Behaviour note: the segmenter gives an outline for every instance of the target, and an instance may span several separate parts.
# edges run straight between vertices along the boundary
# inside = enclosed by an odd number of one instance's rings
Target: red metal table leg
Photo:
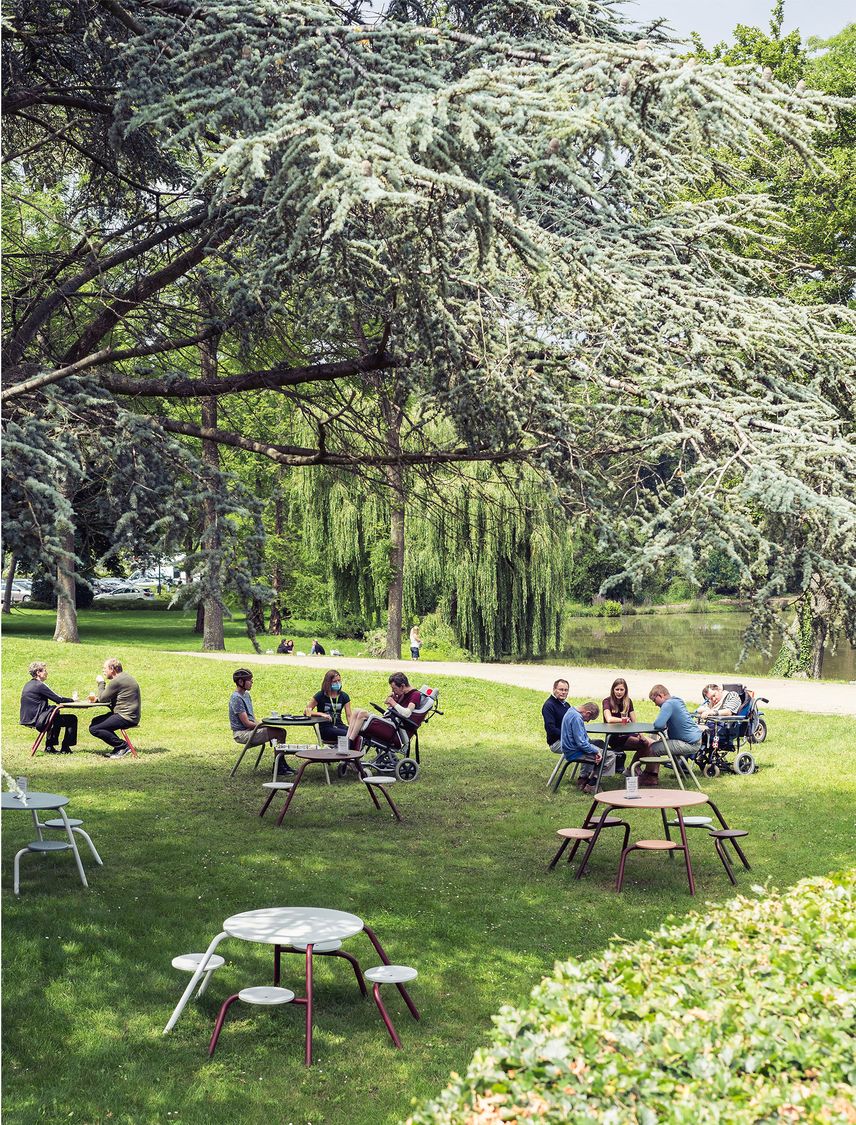
[[[695,886],[689,851],[684,822],[681,808],[675,810],[677,816],[684,855],[689,887],[691,895],[695,896]]]
[[[575,879],[579,880],[582,876],[593,849],[599,837],[603,824],[609,813],[609,807],[605,805],[599,819],[594,827],[594,834],[589,842],[587,849],[575,875]],[[583,827],[590,827],[588,815]]]
[[[280,826],[301,781],[304,772],[309,764],[309,762],[303,762],[294,780],[293,787],[289,792],[283,808],[276,822],[277,826]]]

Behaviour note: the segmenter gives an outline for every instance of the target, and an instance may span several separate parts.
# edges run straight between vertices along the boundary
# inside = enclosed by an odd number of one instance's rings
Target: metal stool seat
[[[386,775],[380,775],[370,776],[366,775],[361,777],[361,781],[365,784],[372,799],[378,809],[380,808],[374,789],[378,788],[390,806],[397,820],[401,821],[402,817],[395,803],[388,792],[388,788],[393,785],[397,784],[397,780],[394,776]]]
[[[264,782],[262,787],[270,791],[263,804],[258,815],[262,818],[270,805],[277,791],[282,791],[287,792],[293,789],[295,783],[290,781],[285,781],[273,780],[268,782]]]
[[[567,862],[571,864],[580,844],[584,841],[591,840],[595,834],[595,827],[598,822],[587,820],[586,826],[581,828],[566,828],[557,830],[557,835],[563,840],[548,866],[548,870],[554,869],[569,843],[573,840],[574,845],[570,852]],[[629,838],[630,829],[628,822],[612,817],[606,817],[601,824],[601,828],[624,827],[624,835],[623,848],[626,848]]]
[[[172,959],[172,967],[187,972],[194,973],[206,955],[199,953],[188,953],[190,954],[179,955]],[[201,997],[207,988],[214,971],[225,964],[224,958],[213,953],[208,960],[204,977],[196,994],[197,998]]]
[[[252,1005],[268,1007],[284,1005],[295,999],[295,993],[291,990],[275,986],[258,986],[244,989],[228,998],[222,1005],[217,1017],[208,1050],[209,1056],[213,1056],[228,1010],[232,1005],[239,1000]]]
[[[99,866],[103,866],[103,862],[89,835],[82,827],[83,821],[78,818],[68,818],[68,826],[76,833],[84,838],[96,862]],[[40,824],[40,827],[53,830],[61,830],[65,831],[66,826],[61,818],[52,818]]]
[[[728,841],[733,846],[745,869],[750,870],[750,866],[746,857],[737,841],[740,838],[748,836],[748,830],[730,829],[722,829],[714,830],[710,829],[709,834],[713,840],[715,849],[724,867],[732,885],[736,885],[736,880],[731,862],[725,849],[725,845]]]
[[[13,884],[14,894],[19,895],[20,877],[20,858],[29,852],[36,853],[56,853],[67,850],[71,850],[71,845],[68,841],[45,840],[38,840],[30,843],[20,850],[14,857],[13,870]]]
[[[684,826],[687,828],[696,828],[694,827],[707,828],[713,823],[713,818],[705,816],[684,816],[683,819]],[[668,821],[669,827],[679,828],[680,824],[678,819]]]
[[[626,859],[629,853],[634,850],[657,852],[681,851],[688,855],[682,844],[666,839],[640,839],[622,850],[616,886],[616,890],[620,892],[623,884]],[[692,880],[690,880],[690,893],[694,895],[694,888]]]
[[[400,1049],[402,1044],[398,1036],[380,997],[380,985],[385,984],[394,984],[405,1001],[414,1019],[419,1020],[420,1016],[404,986],[405,982],[415,979],[418,975],[417,970],[411,966],[397,965],[381,965],[366,970],[365,977],[373,983],[373,997],[390,1036],[395,1046]]]

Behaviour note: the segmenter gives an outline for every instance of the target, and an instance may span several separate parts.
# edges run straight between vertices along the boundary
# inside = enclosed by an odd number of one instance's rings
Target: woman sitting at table
[[[50,753],[71,753],[77,739],[78,718],[73,715],[55,713],[56,704],[73,702],[72,698],[59,695],[47,686],[48,668],[44,662],[36,661],[29,665],[30,680],[25,685],[21,695],[20,714],[19,721],[21,725],[33,727],[40,732],[47,730],[45,752]],[[62,746],[58,750],[57,741],[59,734],[63,734]]]
[[[342,690],[341,675],[335,670],[329,670],[324,677],[321,688],[307,704],[304,713],[308,717],[318,717],[326,719],[319,726],[319,733],[323,742],[335,743],[338,737],[347,735],[348,727],[341,722],[342,713],[348,723],[351,718],[350,696]]]
[[[607,723],[622,724],[635,723],[637,720],[626,680],[620,677],[612,683],[609,696],[602,701],[603,720]],[[652,742],[651,738],[644,734],[618,734],[610,736],[609,744],[611,749],[617,752],[635,750],[629,769],[642,756],[646,754]]]

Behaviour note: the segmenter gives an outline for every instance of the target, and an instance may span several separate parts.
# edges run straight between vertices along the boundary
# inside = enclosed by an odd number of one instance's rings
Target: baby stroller
[[[740,697],[740,709],[735,715],[706,720],[701,749],[696,756],[696,764],[705,777],[712,778],[725,771],[746,775],[756,772],[757,766],[753,754],[747,749],[740,749],[744,740],[750,747],[765,741],[767,734],[767,725],[758,704],[770,702],[765,698],[758,697],[743,684],[723,684],[723,693],[734,692]],[[728,760],[733,753],[733,762]]]
[[[419,776],[419,739],[418,728],[436,714],[440,714],[438,691],[424,684],[419,690],[421,699],[407,720],[392,709],[385,710],[373,702],[371,706],[396,728],[398,746],[392,746],[374,739],[369,735],[362,735],[362,747],[373,747],[376,751],[375,759],[363,763],[364,767],[382,774],[390,774],[400,781],[413,781]]]

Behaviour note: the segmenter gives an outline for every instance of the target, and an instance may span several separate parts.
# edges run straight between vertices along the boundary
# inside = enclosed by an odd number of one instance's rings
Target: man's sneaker
[[[131,753],[130,747],[126,745],[122,745],[107,755],[108,758],[113,759],[121,758]]]
[[[291,767],[283,760],[279,764],[277,770],[277,778],[281,778],[295,775],[297,771]]]
[[[44,749],[45,753],[55,754],[59,753],[57,746],[53,745],[46,745]]]
[[[591,796],[596,793],[596,788],[594,784],[586,784],[581,790],[583,794]]]

